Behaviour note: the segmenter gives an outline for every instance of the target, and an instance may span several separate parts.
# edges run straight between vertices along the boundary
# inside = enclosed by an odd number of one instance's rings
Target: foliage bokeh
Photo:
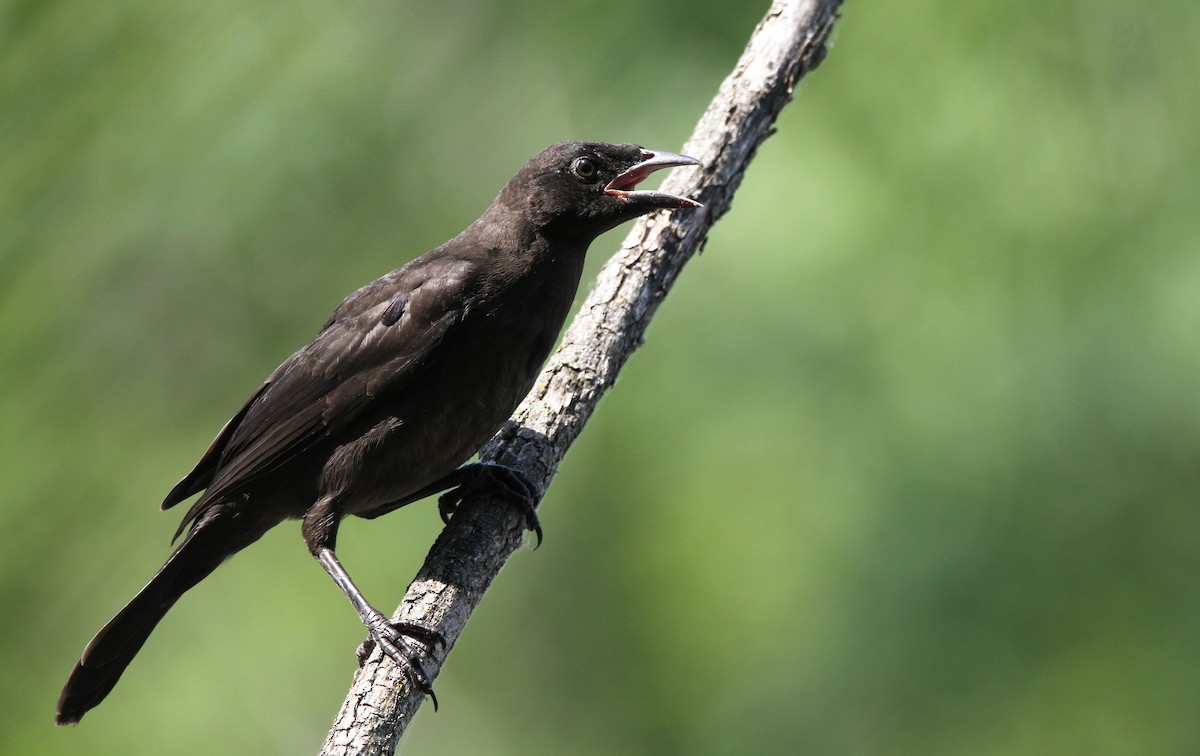
[[[825,66],[804,83],[701,256],[686,271],[621,380],[570,454],[542,510],[546,545],[517,554],[489,593],[438,681],[442,712],[424,712],[404,744],[410,753],[1186,754],[1200,750],[1200,400],[1200,100],[1195,85],[1200,9],[1194,2],[916,3],[848,5]],[[0,562],[1,753],[298,753],[315,751],[348,685],[361,626],[287,524],[229,563],[174,608],[108,701],[75,729],[52,728],[53,700],[82,645],[160,564],[178,517],[154,507],[258,381],[312,334],[343,294],[448,238],[475,216],[528,155],[561,138],[594,138],[678,149],[767,4],[703,2],[388,4],[23,1],[0,4]],[[423,503],[371,523],[346,522],[340,545],[346,563],[378,606],[392,608],[440,526],[434,508]],[[620,237],[593,246],[592,271]]]

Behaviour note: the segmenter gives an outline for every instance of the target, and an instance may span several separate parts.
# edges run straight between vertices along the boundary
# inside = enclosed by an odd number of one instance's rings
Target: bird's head
[[[653,172],[666,167],[700,164],[697,159],[673,153],[647,150],[632,144],[619,145],[597,142],[572,141],[553,145],[534,156],[509,183],[498,198],[498,203],[522,209],[525,216],[546,234],[579,237],[590,239],[628,220],[658,209],[697,208],[703,204],[687,198],[657,191],[636,189],[637,185]]]

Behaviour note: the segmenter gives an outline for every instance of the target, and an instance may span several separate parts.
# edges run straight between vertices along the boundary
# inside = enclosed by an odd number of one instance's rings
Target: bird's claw
[[[438,631],[413,623],[388,619],[380,615],[366,622],[369,636],[359,647],[357,653],[361,665],[376,647],[401,668],[412,684],[429,697],[436,711],[438,707],[438,701],[432,686],[432,679],[418,659],[419,652],[408,639],[413,639],[431,648],[446,648],[445,637]]]
[[[536,534],[536,548],[542,544],[543,532],[536,511],[536,504],[540,497],[540,491],[520,470],[494,463],[476,463],[465,468],[467,477],[454,488],[440,496],[438,500],[439,513],[444,523],[448,523],[462,501],[473,492],[485,488],[501,495],[516,507],[524,518],[526,529]]]
[[[463,494],[461,487],[457,487],[441,495],[438,500],[438,506],[439,514],[444,524],[448,525],[453,515],[456,511],[463,498]]]

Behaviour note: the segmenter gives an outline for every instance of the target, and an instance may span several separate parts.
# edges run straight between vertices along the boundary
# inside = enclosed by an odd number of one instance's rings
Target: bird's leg
[[[436,710],[438,706],[431,679],[420,662],[418,649],[413,646],[409,639],[415,639],[428,646],[446,646],[441,632],[413,623],[389,619],[367,601],[336,556],[334,548],[338,518],[332,512],[332,503],[324,498],[306,514],[302,528],[302,532],[312,554],[350,601],[369,633],[368,641],[378,645],[381,651],[402,669],[416,687],[429,696]],[[360,659],[368,652],[360,648]]]
[[[359,515],[366,519],[373,519],[436,493],[452,489],[439,498],[439,513],[446,524],[463,499],[472,493],[483,490],[498,493],[511,502],[524,517],[527,529],[536,533],[538,546],[542,540],[542,531],[535,507],[540,498],[540,493],[536,486],[519,470],[495,463],[481,462],[465,465],[402,498]]]
[[[369,640],[378,646],[385,655],[402,668],[420,690],[430,697],[436,711],[438,704],[430,677],[419,661],[419,651],[411,644],[406,636],[414,638],[430,646],[445,646],[444,637],[436,631],[417,624],[389,619],[368,603],[343,567],[332,549],[326,547],[319,550],[316,557],[327,572],[349,599],[369,632]]]
[[[462,466],[439,481],[446,486],[455,486],[438,499],[439,512],[443,520],[447,524],[461,502],[472,493],[486,491],[498,494],[510,502],[524,516],[526,529],[535,532],[537,541],[535,548],[541,544],[543,537],[541,525],[536,513],[536,505],[540,497],[538,489],[521,471],[507,466],[489,462],[479,462]]]

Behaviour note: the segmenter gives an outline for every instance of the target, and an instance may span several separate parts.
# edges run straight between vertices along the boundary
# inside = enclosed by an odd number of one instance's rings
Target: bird
[[[659,168],[701,165],[694,157],[632,145],[571,140],[550,146],[531,158],[504,187],[481,216],[453,239],[351,293],[334,310],[312,341],[287,358],[232,416],[194,466],[164,497],[164,511],[198,494],[172,539],[183,538],[151,580],[87,645],[56,702],[56,724],[74,724],[105,698],[166,612],[189,590],[227,559],[285,520],[298,519],[307,549],[347,597],[368,631],[368,638],[437,704],[414,640],[428,646],[445,644],[435,629],[389,619],[367,601],[335,554],[338,525],[346,515],[372,519],[439,492],[441,517],[448,521],[457,503],[474,491],[492,491],[524,512],[526,527],[542,538],[534,507],[541,492],[520,472],[495,463],[467,462],[509,417],[531,388],[561,329],[578,288],[587,247],[602,233],[649,212],[703,207],[694,199],[636,187]]]

